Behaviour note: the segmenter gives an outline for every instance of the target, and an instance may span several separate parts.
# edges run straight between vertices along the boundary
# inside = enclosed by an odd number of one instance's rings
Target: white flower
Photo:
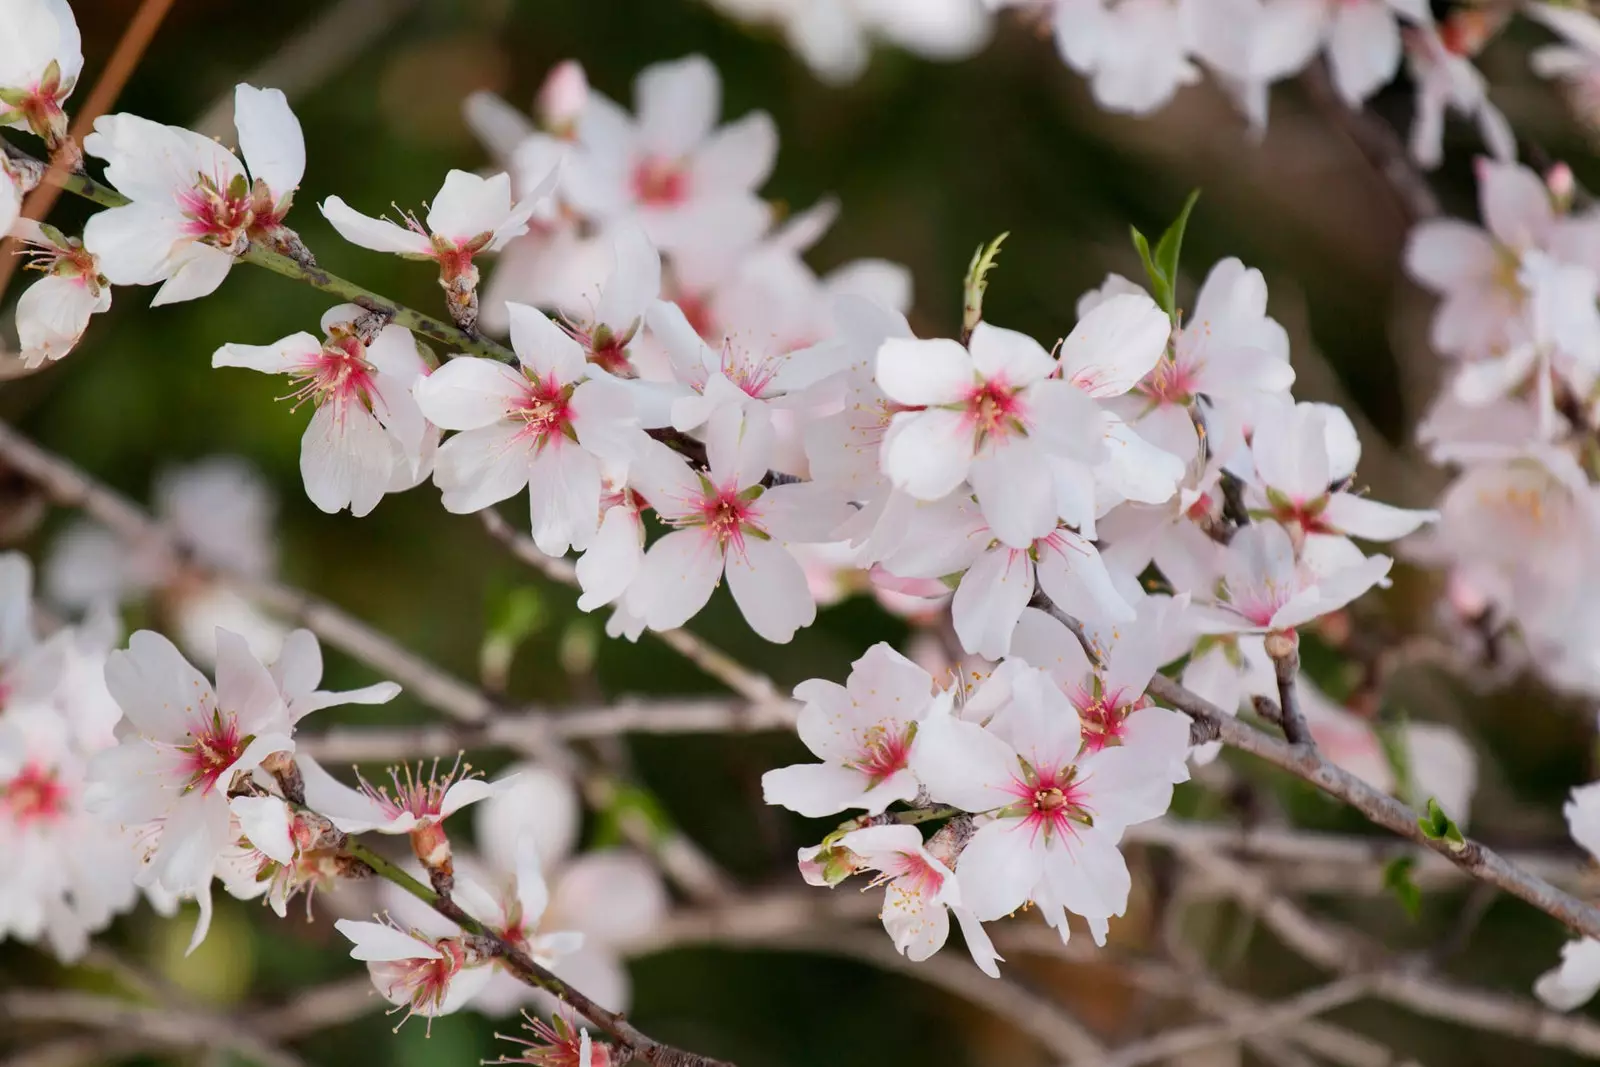
[[[1410,153],[1422,167],[1431,169],[1441,162],[1444,117],[1447,109],[1475,119],[1486,147],[1496,160],[1508,162],[1516,158],[1515,137],[1503,114],[1489,101],[1486,80],[1468,58],[1451,50],[1431,21],[1411,29],[1404,42],[1411,76],[1416,85],[1417,109],[1410,137]]]
[[[733,17],[780,26],[789,45],[820,78],[833,83],[852,82],[865,71],[874,37],[931,59],[954,60],[973,54],[988,41],[991,27],[979,0],[712,0]]]
[[[463,766],[459,758],[440,778],[438,759],[427,773],[422,766],[389,769],[391,786],[375,786],[360,778],[360,789],[352,789],[335,779],[315,761],[305,756],[296,760],[304,781],[306,805],[331,821],[339,830],[353,834],[371,832],[428,836],[437,825],[457,811],[492,796],[508,779],[490,783],[474,775],[469,767]]]
[[[75,87],[83,65],[80,36],[72,11],[66,0],[9,0],[0,7],[0,126],[31,130],[55,148],[67,137],[67,120],[63,106]]]
[[[86,330],[93,314],[109,310],[112,300],[111,286],[100,273],[97,259],[85,249],[81,241],[65,237],[60,232],[25,219],[13,231],[27,242],[28,267],[42,271],[45,276],[26,289],[16,306],[16,324],[24,365],[35,368],[47,360],[58,360],[71,351]],[[0,223],[4,222],[4,207],[0,205]]]
[[[878,815],[892,802],[915,799],[919,786],[907,763],[916,725],[939,699],[954,699],[947,694],[936,694],[931,676],[885,643],[874,644],[853,666],[845,687],[819,678],[803,682],[793,693],[802,703],[796,726],[802,741],[824,762],[791,766],[766,772],[762,779],[764,799],[813,818],[857,807]]]
[[[235,120],[245,164],[223,146],[190,130],[155,123],[131,114],[101,116],[84,142],[84,151],[107,162],[106,179],[133,202],[96,213],[85,226],[84,245],[98,260],[101,273],[115,285],[163,284],[151,305],[198,298],[214,291],[252,239],[277,240],[304,169],[305,153],[301,129],[282,92],[239,85],[235,97]]]
[[[1170,803],[1172,785],[1166,758],[1145,751],[1143,730],[1131,733],[1123,745],[1086,752],[1075,709],[1047,673],[1024,668],[1011,672],[1007,698],[985,727],[938,712],[920,723],[910,765],[935,800],[990,817],[966,845],[956,866],[962,903],[984,922],[1005,916],[1033,899],[1049,923],[1067,937],[1066,910],[1086,918],[1098,943],[1104,944],[1109,918],[1124,913],[1132,882],[1117,843],[1125,827],[1163,815]],[[1161,709],[1147,709],[1143,714],[1173,715]]]
[[[269,668],[272,677],[278,685],[292,722],[297,722],[308,714],[328,707],[354,704],[371,705],[387,703],[400,694],[402,688],[395,683],[387,681],[348,691],[327,691],[319,688],[323,670],[322,655],[317,637],[309,630],[299,628],[289,633],[283,640],[281,652]]]
[[[1289,630],[1344,606],[1384,580],[1393,562],[1387,555],[1364,556],[1347,541],[1331,538],[1320,543],[1332,550],[1324,560],[1309,557],[1297,562],[1291,537],[1281,525],[1268,521],[1248,524],[1237,531],[1224,553],[1220,598],[1214,606],[1203,610],[1206,617],[1203,626],[1217,632]]]
[[[589,92],[577,132],[577,144],[562,188],[575,209],[605,226],[627,221],[641,226],[656,246],[669,251],[707,239],[708,232],[748,232],[751,219],[758,233],[770,213],[755,192],[769,174],[777,152],[777,135],[771,117],[758,111],[718,130],[721,90],[716,70],[702,55],[647,67],[635,81],[636,118],[599,93]]]
[[[460,514],[478,511],[528,488],[534,541],[542,551],[559,557],[573,547],[586,548],[598,530],[601,509],[602,461],[627,462],[642,440],[630,395],[605,375],[591,376],[580,345],[535,308],[510,306],[512,343],[521,365],[518,369],[487,359],[461,356],[416,383],[416,402],[433,423],[459,432],[440,448],[435,475],[446,509]]]
[[[1588,1002],[1600,988],[1600,940],[1586,937],[1563,945],[1561,964],[1540,977],[1535,984],[1534,990],[1539,999],[1559,1011],[1571,1011]],[[1600,857],[1600,782],[1574,789],[1563,810],[1573,839],[1592,857]]]
[[[114,916],[131,908],[136,900],[137,855],[131,834],[85,810],[85,765],[96,747],[87,747],[73,729],[73,721],[83,713],[80,699],[71,699],[64,685],[58,686],[50,703],[27,703],[8,696],[0,713],[0,851],[8,860],[0,869],[0,941],[10,936],[26,942],[45,942],[62,961],[76,960],[87,949],[89,936],[105,928]],[[77,665],[76,672],[94,672],[99,663]]]
[[[416,931],[407,931],[382,923],[339,919],[334,925],[352,944],[351,957],[366,962],[375,988],[390,1003],[407,1010],[406,1019],[416,1014],[429,1019],[458,1011],[488,984],[495,972],[488,962],[472,957],[459,937],[429,938]]]
[[[664,445],[644,450],[629,476],[664,521],[678,528],[651,545],[623,603],[627,611],[657,631],[682,626],[704,606],[725,572],[732,595],[754,632],[770,641],[784,643],[815,618],[816,609],[801,564],[782,545],[783,540],[825,541],[849,512],[844,503],[819,499],[812,484],[785,485],[763,490],[759,484],[768,472],[772,445],[771,426],[754,420],[741,425],[737,418],[715,419],[707,437],[708,471],[700,474]]]
[[[455,308],[472,304],[475,313],[475,292],[479,274],[474,260],[479,254],[498,251],[513,239],[526,233],[530,217],[556,182],[557,172],[553,165],[526,195],[513,204],[510,175],[502,173],[486,177],[451,169],[427,212],[425,224],[405,214],[405,226],[359,213],[337,196],[328,197],[320,206],[322,214],[342,237],[358,246],[420,260],[434,260],[438,265],[440,281]]]
[[[293,752],[292,723],[276,682],[235,633],[219,632],[216,689],[164,637],[145,630],[131,636],[128,650],[113,652],[106,665],[106,683],[127,718],[128,730],[119,745],[94,757],[88,805],[114,823],[132,827],[154,824],[146,836],[154,844],[144,879],[165,891],[180,895],[203,894],[202,918],[193,944],[202,940],[209,917],[208,889],[217,860],[232,843],[228,795],[237,775],[252,773],[270,754]]]
[[[1291,538],[1345,536],[1387,542],[1404,536],[1439,517],[1438,512],[1397,508],[1348,491],[1360,454],[1360,440],[1346,413],[1330,404],[1303,403],[1266,406],[1259,414],[1250,445],[1257,477],[1248,483],[1247,501],[1252,508],[1267,512],[1290,532]]]
[[[991,977],[999,977],[994,948],[980,921],[962,904],[957,876],[924,845],[920,831],[914,826],[886,825],[855,830],[840,836],[833,846],[850,854],[851,867],[880,872],[871,884],[886,886],[880,917],[897,950],[916,963],[928,959],[943,947],[948,937],[950,913],[955,913],[974,962]]]
[[[1083,391],[1054,377],[1058,365],[1042,347],[1024,335],[979,323],[967,348],[952,340],[888,339],[879,352],[875,377],[886,396],[905,409],[894,415],[883,443],[882,466],[895,485],[921,500],[939,500],[970,480],[986,520],[1001,542],[1024,548],[1056,527],[1059,511],[1053,466],[1059,461],[1093,464],[1103,455],[1102,414]],[[1166,320],[1150,302],[1149,307],[1160,319],[1162,335],[1150,357],[1152,364],[1165,340]],[[1126,303],[1090,314],[1117,317],[1130,308]]]
[[[239,367],[289,376],[297,387],[292,398],[314,403],[316,410],[302,438],[300,466],[308,497],[322,510],[332,513],[347,507],[358,517],[369,514],[386,493],[401,491],[419,483],[432,469],[440,431],[425,418],[412,395],[413,387],[428,371],[411,332],[391,322],[368,343],[355,323],[363,311],[354,305],[339,305],[322,316],[326,341],[303,331],[266,346],[227,344],[213,355],[213,367]]]
[[[1197,22],[1204,21],[1192,0],[1053,0],[1056,43],[1067,66],[1088,77],[1094,98],[1107,110],[1145,115],[1167,104],[1181,87],[1198,82],[1201,70],[1191,61]],[[986,0],[994,7],[1028,0]]]

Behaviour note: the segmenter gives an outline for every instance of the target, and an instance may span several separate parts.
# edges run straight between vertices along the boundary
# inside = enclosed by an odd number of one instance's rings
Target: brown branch
[[[1429,837],[1421,828],[1417,811],[1322,758],[1314,749],[1280,742],[1244,723],[1162,675],[1154,676],[1148,690],[1156,699],[1190,715],[1195,721],[1195,741],[1217,740],[1257,756],[1305,780],[1348,804],[1374,823],[1448,859],[1471,876],[1501,888],[1589,937],[1600,937],[1600,910],[1579,900],[1540,877],[1518,867],[1478,841],[1467,838],[1460,847],[1452,847],[1448,841]]]
[[[1289,743],[1315,751],[1315,746],[1299,700],[1297,686],[1300,667],[1298,635],[1292,632],[1268,634],[1264,645],[1273,665],[1279,696],[1277,721]]]
[[[1441,215],[1441,207],[1426,177],[1413,161],[1403,140],[1386,121],[1369,110],[1350,108],[1337,94],[1323,60],[1310,64],[1301,76],[1301,82],[1318,111],[1353,144],[1371,168],[1389,187],[1404,222],[1408,225]]]

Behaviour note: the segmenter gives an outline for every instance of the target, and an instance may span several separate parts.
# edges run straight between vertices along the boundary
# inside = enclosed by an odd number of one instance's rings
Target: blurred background
[[[1127,226],[1159,233],[1193,187],[1203,190],[1184,247],[1188,301],[1213,261],[1232,254],[1267,275],[1274,313],[1293,337],[1298,397],[1346,404],[1364,434],[1363,480],[1385,501],[1425,507],[1446,480],[1417,457],[1409,438],[1439,376],[1425,343],[1430,301],[1403,278],[1404,211],[1334,120],[1294,84],[1274,92],[1269,132],[1256,142],[1224,98],[1201,86],[1145,121],[1102,113],[1044,36],[1009,18],[979,56],[945,65],[882,49],[855,85],[824,86],[775,38],[743,28],[696,0],[363,0],[245,4],[177,0],[116,108],[231,138],[226,104],[237,81],[285,88],[304,126],[310,158],[292,222],[326,268],[421,309],[443,311],[431,269],[343,244],[314,208],[333,193],[362,210],[419,206],[450,167],[478,168],[487,158],[459,117],[465,95],[486,88],[525,108],[553,63],[578,58],[596,88],[627,104],[639,68],[699,51],[722,71],[725,117],[764,108],[775,116],[783,145],[766,195],[793,211],[837,195],[843,213],[810,259],[820,271],[863,255],[900,261],[914,272],[917,333],[952,336],[959,325],[961,276],[975,245],[1011,231],[987,297],[987,318],[1050,342],[1071,329],[1077,297],[1111,271],[1138,276]],[[149,291],[125,289],[71,357],[41,373],[0,385],[0,417],[140,501],[162,467],[220,453],[248,458],[276,492],[280,572],[461,675],[477,678],[487,638],[516,643],[507,695],[548,706],[627,695],[717,693],[717,686],[657,641],[610,642],[564,591],[511,559],[473,518],[445,514],[430,487],[387,498],[368,519],[323,515],[305,499],[296,463],[307,411],[291,412],[278,379],[210,368],[211,353],[225,341],[263,344],[314,325],[328,299],[267,272],[241,267],[211,299],[146,311]],[[1027,1065],[1048,1062],[1035,1044],[979,1007],[908,977],[818,952],[701,948],[661,951],[632,961],[635,1022],[654,1036],[755,1067],[918,1063]],[[1487,840],[1568,848],[1558,804],[1570,785],[1592,778],[1593,715],[1519,678],[1484,693],[1422,667],[1397,676],[1383,711],[1463,726],[1486,764],[1473,825]],[[793,737],[631,737],[601,754],[746,888],[798,887],[793,852],[828,829],[760,804],[760,773],[804,757]],[[227,1010],[261,1007],[356,970],[327,918],[277,920],[257,905],[222,899],[209,941],[184,959],[192,911],[171,922],[139,909],[106,934],[107,944],[198,1003]],[[833,607],[782,649],[751,635],[722,591],[693,627],[787,687],[811,676],[838,678],[872,641],[905,641],[908,627],[861,597]],[[506,1052],[491,1036],[512,1024],[465,1013],[397,1033],[376,1000],[362,1017],[294,1043],[309,1063],[471,1064]],[[1109,1039],[1185,1016],[1118,983],[1114,967],[1030,958],[1012,961],[1008,974],[1055,998]],[[1594,184],[1593,140],[1556,95],[1531,80],[1516,36],[1497,42],[1481,64],[1516,129]],[[1501,898],[1447,970],[1519,994],[1555,957],[1564,935],[1551,922]],[[1332,1014],[1432,1066],[1579,1062],[1370,1005]],[[1194,937],[1216,977],[1273,998],[1303,986],[1315,973],[1229,907],[1215,905]],[[1183,787],[1180,811],[1238,819],[1285,807],[1307,825],[1363,833],[1360,820],[1259,766],[1235,761],[1226,793]],[[1417,920],[1382,893],[1318,898],[1317,907],[1363,926],[1395,950],[1434,945],[1466,905],[1467,889],[1429,891]],[[1134,849],[1136,897],[1112,944],[1133,953],[1154,946],[1170,857]],[[1411,571],[1354,617],[1356,628],[1378,638],[1428,622],[1436,586]],[[34,949],[0,944],[0,984],[117,988],[119,979],[91,969],[65,970]],[[76,0],[90,83],[137,6],[134,0]],[[1453,126],[1436,188],[1449,212],[1473,215],[1472,130]],[[40,559],[70,515],[41,516],[8,483],[4,535]],[[329,722],[430,721],[433,715],[404,697],[385,709],[336,709]],[[1336,697],[1355,684],[1335,655],[1312,653],[1312,669]],[[1375,109],[1403,125],[1411,108],[1404,79],[1377,100]],[[333,687],[367,684],[369,672],[330,653]],[[615,840],[615,813],[589,812],[586,841]],[[77,233],[86,205],[64,198],[51,221]],[[17,1055],[32,1035],[0,1031],[0,1046]],[[1199,1065],[1252,1062],[1226,1052]]]

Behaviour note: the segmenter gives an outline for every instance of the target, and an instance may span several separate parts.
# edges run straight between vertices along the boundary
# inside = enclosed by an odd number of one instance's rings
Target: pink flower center
[[[1184,353],[1175,358],[1162,358],[1138,385],[1139,391],[1156,404],[1185,406],[1190,403],[1198,391],[1197,382],[1202,364],[1188,353]]]
[[[750,397],[757,399],[765,398],[769,389],[783,367],[783,356],[760,355],[735,349],[732,343],[725,343],[722,354],[721,369],[724,375]]]
[[[219,709],[213,711],[211,721],[189,732],[190,743],[177,749],[184,757],[180,768],[187,778],[184,792],[198,789],[203,794],[209,794],[216,786],[221,777],[240,757],[251,739],[241,735],[237,719],[231,712],[225,713]]]
[[[442,778],[438,776],[439,760],[435,759],[431,772],[424,779],[421,762],[417,764],[414,772],[410,765],[403,766],[403,780],[400,768],[389,768],[391,786],[375,786],[358,776],[359,789],[376,803],[388,818],[393,819],[407,813],[420,819],[440,817],[445,794],[456,781],[469,779],[475,775],[470,765],[464,765],[459,754],[456,762]]]
[[[941,891],[945,876],[930,863],[924,856],[909,852],[897,852],[891,866],[883,872],[892,879],[898,887],[911,894],[925,898],[932,898]]]
[[[1072,698],[1081,718],[1083,744],[1088,751],[1094,752],[1119,742],[1125,733],[1127,715],[1148,703],[1143,697],[1125,701],[1125,694],[1121,690],[1096,697],[1081,691]]]
[[[570,400],[575,388],[571,386],[564,387],[552,376],[541,377],[531,376],[526,391],[514,411],[514,415],[525,423],[522,435],[533,438],[535,449],[541,449],[563,437],[576,439]]]
[[[879,785],[907,766],[911,739],[909,727],[892,720],[875,724],[866,731],[857,757],[848,764],[867,775],[872,785]]]
[[[1024,827],[1036,838],[1042,833],[1048,842],[1056,834],[1076,836],[1075,822],[1092,825],[1092,816],[1085,805],[1080,783],[1076,781],[1076,767],[1069,766],[1062,768],[1036,768],[1031,778],[1014,778],[1009,790],[1020,799]]]
[[[68,791],[58,780],[56,773],[35,762],[29,762],[16,776],[0,785],[0,808],[4,809],[15,823],[22,827],[35,823],[54,821],[65,813]]]
[[[1025,428],[1025,406],[1020,397],[1020,391],[1010,388],[1002,378],[996,377],[980,383],[969,392],[964,401],[966,421],[974,428],[980,440],[991,435],[1001,437],[1014,432],[1022,432]]]
[[[632,185],[635,198],[642,204],[652,207],[663,208],[680,205],[688,199],[689,189],[689,179],[686,169],[678,162],[647,156],[636,165],[632,179]]]
[[[255,221],[254,202],[247,180],[241,175],[224,185],[219,179],[198,174],[195,186],[178,195],[178,205],[188,221],[183,228],[188,235],[229,251],[236,251]]]
[[[419,957],[373,964],[374,977],[380,977],[387,984],[390,994],[405,992],[408,1003],[398,1007],[408,1007],[407,1019],[416,1013],[430,1017],[439,1014],[449,993],[449,985],[465,964],[465,950],[458,941],[446,938],[431,943],[441,954],[440,958],[432,959]]]
[[[354,403],[370,408],[375,394],[376,369],[365,358],[365,345],[353,334],[342,333],[326,341],[321,350],[292,374],[292,380],[298,387],[284,399],[293,399],[295,408],[308,399],[318,408],[330,401],[337,403],[341,413],[346,405]]]
[[[691,523],[700,526],[725,549],[730,548],[742,553],[746,532],[759,532],[754,523],[756,516],[750,500],[730,486],[717,489],[708,485],[704,494],[695,505]]]
[[[1257,583],[1241,584],[1238,588],[1230,584],[1226,588],[1229,606],[1255,626],[1268,626],[1276,613],[1293,595],[1294,590],[1287,585],[1269,577]]]

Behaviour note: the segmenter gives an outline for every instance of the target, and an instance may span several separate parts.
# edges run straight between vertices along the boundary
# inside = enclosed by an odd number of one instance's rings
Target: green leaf
[[[1179,215],[1162,235],[1152,253],[1147,238],[1136,228],[1131,228],[1132,239],[1151,284],[1152,293],[1157,303],[1172,317],[1176,318],[1176,288],[1182,243],[1190,215],[1200,193],[1198,189],[1189,195]]]
[[[1410,918],[1415,920],[1419,913],[1421,901],[1421,892],[1412,876],[1416,866],[1416,859],[1412,856],[1400,856],[1389,862],[1385,867],[1383,873],[1383,886],[1393,893]]]
[[[1425,836],[1432,840],[1443,840],[1452,851],[1459,852],[1465,849],[1466,844],[1464,836],[1457,825],[1448,817],[1436,799],[1429,797],[1425,814],[1418,819],[1419,827]]]
[[[1009,232],[1004,232],[985,245],[980,245],[972,257],[964,283],[964,295],[962,337],[964,341],[969,338],[982,318],[983,301],[987,286],[987,275],[996,265],[1002,243],[1009,236]]]

